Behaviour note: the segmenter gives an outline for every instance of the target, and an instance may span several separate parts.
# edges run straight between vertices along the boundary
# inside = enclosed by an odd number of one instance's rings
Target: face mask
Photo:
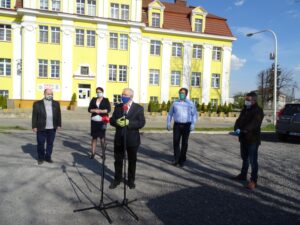
[[[181,100],[185,100],[186,96],[184,93],[180,93],[179,96],[180,101]]]
[[[122,98],[121,98],[123,103],[125,104],[129,102],[131,99],[130,97],[122,96]]]
[[[247,101],[246,99],[245,103],[244,103],[247,108],[250,108],[252,104],[251,101]]]
[[[53,96],[51,95],[47,95],[46,94],[45,99],[49,101],[53,100]]]
[[[97,93],[97,97],[103,97],[103,93]]]

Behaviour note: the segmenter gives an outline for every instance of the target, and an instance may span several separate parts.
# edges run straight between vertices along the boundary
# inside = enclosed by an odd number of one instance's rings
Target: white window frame
[[[129,5],[125,4],[121,4],[121,19],[124,20],[129,20]]]
[[[220,88],[220,74],[218,74],[214,73],[213,75],[212,73],[211,83],[211,87],[214,88]]]
[[[89,76],[90,72],[90,70],[89,66],[85,65],[84,66],[80,66],[80,75],[87,76]]]
[[[161,17],[160,13],[152,13],[152,27],[154,27],[159,28],[160,26],[160,15]]]
[[[153,102],[158,102],[158,96],[150,96],[150,101]]]
[[[114,94],[113,97],[113,102],[114,104],[119,103],[121,103],[121,98],[123,97],[119,94]]]
[[[179,71],[172,71],[171,74],[171,85],[174,86],[180,86],[181,76],[181,72]]]
[[[9,90],[0,90],[0,96],[4,96],[2,97],[7,98],[9,97]]]
[[[116,33],[110,33],[110,49],[118,49],[118,34]]]
[[[79,14],[84,15],[85,13],[85,0],[76,0],[76,13]]]
[[[58,27],[51,27],[51,43],[59,44],[60,42],[60,28]]]
[[[91,16],[96,16],[96,0],[88,0],[88,8],[87,6],[88,10],[88,15]]]
[[[84,29],[76,29],[76,45],[79,46],[84,46]]]
[[[47,0],[40,0],[40,9],[44,10],[48,10],[49,8],[49,1]]]
[[[40,25],[39,28],[39,42],[46,43],[48,43],[48,35],[49,37],[48,32],[48,26],[46,26]]]
[[[183,47],[181,43],[173,42],[172,45],[172,56],[175,57],[182,57],[182,47]]]
[[[39,70],[39,75],[38,73],[39,78],[47,78],[48,76],[48,60],[44,59],[39,59],[38,62],[39,68],[38,66]]]
[[[0,0],[0,7],[3,8],[11,8],[11,0]]]
[[[95,38],[96,34],[95,31],[91,30],[87,30],[87,46],[90,47],[95,47]]]
[[[212,55],[212,59],[216,61],[221,61],[222,55],[222,51],[221,47],[213,47]]]
[[[52,10],[55,11],[61,11],[61,0],[52,0]]]
[[[111,7],[110,5],[111,9],[110,11],[111,15],[111,18],[115,19],[119,19],[119,4],[115,3],[111,3]]]
[[[195,32],[202,33],[203,23],[203,19],[195,19]]]
[[[192,72],[191,77],[191,86],[196,87],[200,87],[201,83],[201,73],[199,72]]]
[[[117,65],[111,64],[109,64],[109,81],[114,82],[118,81],[117,80]]]
[[[150,69],[149,74],[149,85],[159,85],[159,77],[160,71],[157,69]]]
[[[120,49],[123,50],[128,50],[128,35],[126,34],[120,34]]]
[[[202,45],[195,45],[197,44],[193,45],[193,58],[198,59],[202,59],[202,55],[203,49]]]
[[[218,106],[218,99],[211,99],[211,105],[212,107],[217,106]]]
[[[11,41],[11,25],[1,24],[0,25],[0,41]]]
[[[0,58],[0,76],[11,76],[11,59],[5,58]]]
[[[60,61],[58,60],[51,60],[50,67],[51,65],[51,78],[59,78],[60,76]]]
[[[125,65],[119,65],[119,82],[127,82],[127,66]]]
[[[150,54],[153,55],[160,56],[161,52],[161,42],[156,40],[151,40],[150,47]]]
[[[199,105],[199,98],[191,98],[191,100],[194,104],[196,107],[198,103]]]

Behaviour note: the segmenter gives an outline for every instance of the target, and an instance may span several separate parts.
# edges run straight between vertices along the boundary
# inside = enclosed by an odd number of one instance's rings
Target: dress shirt
[[[191,123],[192,128],[195,124],[197,119],[197,113],[196,108],[193,102],[187,99],[184,100],[177,100],[171,105],[167,118],[167,125],[169,126],[173,118],[176,123]]]

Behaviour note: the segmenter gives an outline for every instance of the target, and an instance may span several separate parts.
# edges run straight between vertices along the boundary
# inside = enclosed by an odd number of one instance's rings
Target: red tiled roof
[[[165,6],[163,28],[168,29],[188,32],[192,32],[192,27],[191,23],[190,18],[192,11],[195,7],[190,7],[185,5],[181,3],[172,3],[160,2]],[[206,17],[205,31],[203,32],[206,34],[234,37],[226,21],[226,19],[209,13]],[[143,0],[142,20],[148,27],[148,5],[155,0]]]

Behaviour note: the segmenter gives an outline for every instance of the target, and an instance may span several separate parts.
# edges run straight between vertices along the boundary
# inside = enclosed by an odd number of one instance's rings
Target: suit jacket
[[[32,128],[37,128],[38,131],[45,130],[46,124],[46,120],[47,114],[46,116],[46,111],[44,103],[44,100],[40,100],[35,102],[34,102],[33,106],[32,117]],[[61,127],[61,113],[60,106],[59,102],[52,100],[52,104],[53,120],[53,126],[55,130],[57,127]]]
[[[108,98],[103,98],[99,106],[99,108],[96,103],[97,99],[98,98],[93,98],[90,102],[88,110],[89,113],[91,109],[100,109],[102,110],[107,109],[108,112],[106,113],[101,113],[100,116],[106,116],[104,115],[108,116],[108,114],[109,114],[111,110],[111,106],[109,101]],[[92,113],[91,116],[92,117],[97,115],[96,113]]]
[[[234,128],[234,130],[238,129],[242,130],[239,136],[239,141],[246,144],[260,144],[261,142],[261,126],[264,115],[263,110],[256,104],[249,109],[248,110],[245,106],[241,113],[239,117],[236,121]]]
[[[115,127],[116,127],[116,131],[115,135],[114,144],[120,146],[124,142],[124,138],[125,130],[126,128],[126,141],[127,147],[138,147],[140,144],[140,136],[139,129],[141,129],[145,124],[144,108],[136,103],[132,103],[132,104],[126,117],[129,121],[129,125],[124,128],[121,127],[117,125],[116,121],[120,118],[124,116],[123,108],[123,104],[119,104],[115,106],[115,109],[111,118],[110,119],[110,124]]]

